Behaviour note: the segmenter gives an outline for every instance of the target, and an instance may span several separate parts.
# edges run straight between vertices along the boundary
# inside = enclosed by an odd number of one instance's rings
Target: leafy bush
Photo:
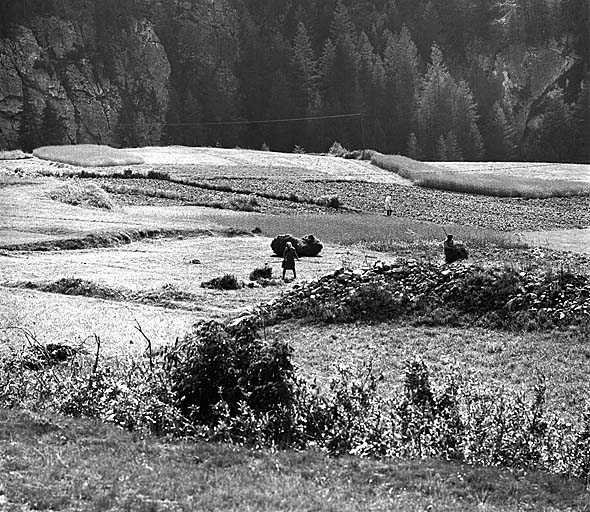
[[[225,407],[231,416],[236,414],[244,404],[256,413],[267,413],[288,405],[292,402],[292,382],[294,374],[291,362],[291,350],[286,344],[278,342],[266,343],[258,337],[256,332],[257,326],[257,317],[247,317],[227,327],[214,321],[202,321],[166,354],[166,370],[175,400],[183,414],[197,423],[214,424],[222,417]]]
[[[3,391],[0,395],[0,407],[26,409],[37,411],[48,410],[67,415],[91,417],[117,424],[127,429],[158,433],[173,433],[179,436],[194,430],[173,404],[160,367],[152,364],[152,360],[118,362],[105,367],[99,357],[101,339],[95,338],[98,344],[96,355],[89,358],[87,350],[70,347],[56,347],[50,344],[45,346],[32,342],[29,348],[0,361],[0,385]],[[32,360],[38,364],[30,364]]]
[[[231,201],[230,204],[231,208],[240,211],[245,211],[249,212],[256,211],[256,207],[260,205],[255,195],[250,195],[247,199],[243,198],[238,198]]]
[[[417,360],[406,362],[401,392],[386,399],[379,394],[379,377],[368,366],[355,373],[343,367],[326,389],[296,377],[291,361],[292,351],[286,344],[262,340],[259,335],[260,318],[251,314],[226,325],[213,321],[201,321],[180,341],[160,356],[122,362],[113,361],[106,367],[98,356],[101,341],[97,338],[97,353],[94,358],[78,352],[55,364],[32,368],[26,365],[27,357],[18,352],[11,360],[0,361],[0,407],[55,411],[76,416],[88,416],[116,423],[128,429],[180,435],[197,434],[207,439],[217,439],[259,446],[312,447],[336,454],[405,458],[440,457],[465,463],[535,469],[586,478],[590,475],[590,399],[585,409],[575,411],[566,419],[546,410],[546,389],[542,377],[531,392],[525,394],[474,383],[457,372],[450,373],[437,385],[432,382],[426,364]]]
[[[221,277],[215,278],[201,283],[201,287],[205,288],[209,288],[223,290],[236,290],[242,288],[242,283],[237,279],[235,275],[231,274],[226,274]]]

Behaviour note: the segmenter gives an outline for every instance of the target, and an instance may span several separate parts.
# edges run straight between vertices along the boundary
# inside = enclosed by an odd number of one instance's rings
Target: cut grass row
[[[426,163],[413,160],[400,155],[386,155],[375,153],[372,157],[371,162],[379,167],[398,174],[403,177],[412,181],[415,185],[426,188],[498,197],[522,197],[528,199],[537,199],[557,197],[590,196],[590,183],[578,180],[545,179],[516,176],[510,173],[510,169],[499,170],[499,172],[481,171],[462,172],[458,173]]]
[[[41,251],[64,250],[73,250],[106,247],[113,247],[132,243],[143,239],[164,238],[183,236],[191,237],[200,236],[212,236],[216,234],[224,236],[233,236],[248,235],[249,233],[238,231],[232,228],[220,230],[216,233],[209,229],[176,229],[146,228],[144,229],[128,229],[124,230],[96,232],[68,238],[59,238],[51,240],[0,245],[0,249],[6,251]]]
[[[172,177],[168,173],[152,170],[145,172],[136,172],[126,168],[123,172],[117,171],[106,172],[70,169],[63,170],[44,169],[39,172],[46,176],[88,178],[108,178],[142,180],[147,179],[159,180],[185,186],[208,190],[237,194],[276,200],[307,204],[337,209],[343,206],[337,196],[325,195],[318,197],[311,197],[301,196],[294,193],[279,193],[238,188],[225,184],[217,184],[183,178]],[[117,193],[126,193],[141,194],[153,197],[160,197],[170,199],[182,200],[182,195],[165,190],[152,190],[142,186],[117,187],[110,185],[102,185],[105,190]],[[224,207],[215,204],[203,204],[203,206]],[[346,208],[350,210],[356,210],[353,208]]]

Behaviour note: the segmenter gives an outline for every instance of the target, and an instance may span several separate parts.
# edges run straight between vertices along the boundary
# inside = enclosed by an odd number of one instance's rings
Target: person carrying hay
[[[294,278],[295,280],[296,278],[295,259],[299,260],[297,253],[291,242],[287,242],[283,254],[283,260],[282,264],[283,274],[282,279],[285,280],[287,270],[292,270]]]
[[[444,254],[446,263],[449,264],[459,260],[467,259],[468,255],[467,251],[463,245],[459,244],[455,244],[452,234],[448,234],[446,239],[443,244]]]

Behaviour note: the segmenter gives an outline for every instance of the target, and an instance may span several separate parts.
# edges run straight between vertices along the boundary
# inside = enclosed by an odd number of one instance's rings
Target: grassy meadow
[[[527,510],[583,510],[589,493],[579,482],[540,473],[465,466],[437,460],[415,461],[378,461],[353,457],[332,458],[317,452],[254,450],[233,446],[199,442],[144,438],[96,421],[39,415],[15,411],[0,411],[0,449],[3,455],[0,507],[7,511],[30,510],[106,511],[110,510],[159,511],[225,510],[238,511],[300,511],[417,510],[512,512]]]
[[[148,428],[128,431],[77,409],[67,414],[51,408],[69,397],[47,397],[59,379],[70,379],[78,393],[90,392],[94,374],[77,373],[81,367],[98,369],[108,384],[119,367],[132,368],[109,392],[123,398],[117,407],[141,408],[149,381],[142,373],[148,348],[157,352],[176,343],[201,319],[228,321],[301,285],[347,266],[350,272],[400,257],[443,264],[441,243],[449,231],[470,250],[468,265],[588,276],[590,260],[581,255],[580,244],[570,246],[575,252],[559,252],[559,239],[578,236],[571,230],[564,230],[551,249],[532,248],[521,234],[437,221],[438,195],[424,196],[433,216],[431,222],[335,208],[318,210],[318,205],[298,202],[297,209],[273,210],[261,199],[257,211],[238,211],[230,205],[237,197],[227,190],[219,208],[197,206],[169,181],[96,184],[80,177],[82,171],[101,175],[167,173],[174,179],[189,180],[224,177],[287,178],[295,184],[309,179],[331,181],[361,180],[404,187],[425,186],[426,175],[453,181],[488,193],[534,197],[590,193],[587,169],[569,166],[563,183],[553,180],[554,167],[547,164],[508,165],[496,170],[492,164],[424,163],[396,156],[374,155],[374,164],[331,157],[211,148],[149,148],[103,151],[103,147],[41,148],[31,160],[9,162],[0,176],[0,358],[25,369],[24,354],[36,346],[63,343],[83,349],[72,364],[62,363],[44,373],[2,374],[0,401],[12,407],[0,410],[0,509],[12,512],[32,510],[73,511],[310,510],[589,511],[590,491],[587,479],[510,464],[487,467],[440,458],[392,459],[347,454],[333,458],[325,448],[287,449],[255,443],[205,442],[203,432],[183,437],[150,434]],[[475,383],[522,395],[531,403],[540,380],[546,384],[546,409],[565,418],[578,418],[590,404],[590,354],[584,329],[521,332],[477,326],[426,325],[406,320],[332,324],[306,320],[286,320],[260,329],[264,340],[290,344],[295,375],[327,391],[340,370],[363,371],[370,366],[379,378],[377,394],[394,399],[404,393],[406,363],[417,359],[424,362],[437,386],[455,374]],[[269,266],[274,276],[281,275],[281,258],[274,256],[269,245],[273,237],[286,232],[299,237],[312,233],[325,244],[320,256],[297,261],[298,279],[270,286],[245,286],[235,291],[201,288],[203,282],[229,273],[247,285],[253,269]],[[81,280],[121,296],[70,295],[39,290],[64,280]],[[91,246],[97,234],[113,240],[109,247]],[[39,391],[38,400],[23,395],[31,388]],[[65,240],[86,240],[90,245],[68,245]],[[151,230],[153,236],[130,236],[140,230]],[[9,245],[28,242],[27,248]],[[142,199],[163,199],[157,204]]]
[[[538,199],[555,197],[590,196],[590,165],[569,165],[537,163],[511,163],[446,162],[426,163],[415,161],[400,155],[384,155],[376,153],[372,158],[372,163],[379,167],[386,169],[412,181],[415,185],[426,188],[499,197],[521,197],[531,199]]]

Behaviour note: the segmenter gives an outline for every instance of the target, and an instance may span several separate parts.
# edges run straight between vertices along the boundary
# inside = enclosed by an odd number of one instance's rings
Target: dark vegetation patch
[[[395,458],[439,458],[464,463],[546,471],[585,478],[590,474],[590,416],[582,410],[574,411],[567,421],[546,408],[547,389],[542,378],[527,394],[475,383],[460,373],[452,372],[438,382],[433,382],[425,363],[409,359],[403,369],[403,390],[386,399],[379,392],[379,376],[367,367],[355,373],[342,369],[327,389],[297,377],[291,361],[292,352],[288,345],[261,337],[262,319],[256,315],[247,315],[227,323],[201,321],[180,341],[160,354],[149,353],[143,360],[109,365],[100,356],[100,340],[96,338],[96,352],[89,356],[77,355],[72,363],[34,370],[23,365],[15,372],[14,367],[0,364],[0,407],[51,411],[74,416],[84,416],[110,421],[130,430],[198,436],[202,439],[228,441],[244,445],[319,449],[331,454]]]
[[[268,322],[291,318],[301,318],[326,322],[380,321],[412,318],[417,324],[438,325],[473,325],[497,329],[547,330],[572,327],[590,329],[590,277],[565,270],[559,272],[538,270],[530,271],[468,265],[443,266],[431,262],[411,260],[398,260],[390,264],[380,263],[372,268],[351,271],[342,269],[309,283],[295,285],[293,289],[269,305],[266,311]]]
[[[198,229],[194,230],[176,229],[146,228],[142,229],[131,229],[120,231],[97,232],[75,237],[25,243],[0,245],[0,249],[7,251],[41,251],[64,250],[73,250],[115,246],[127,244],[145,239],[156,238],[171,238],[181,236],[212,236],[216,235],[223,236],[251,236],[251,232],[233,228],[229,228],[213,231],[209,229]]]
[[[241,288],[244,286],[243,283],[238,280],[235,275],[231,274],[225,274],[225,275],[208,280],[201,283],[201,287],[206,288],[222,290],[236,290]]]

